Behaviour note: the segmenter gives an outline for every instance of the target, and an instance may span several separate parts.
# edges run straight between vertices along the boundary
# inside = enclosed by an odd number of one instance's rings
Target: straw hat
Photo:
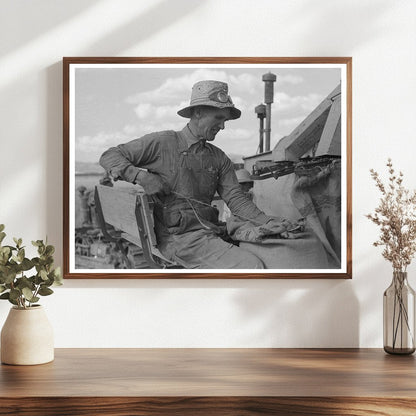
[[[228,85],[224,82],[209,80],[200,81],[195,84],[192,89],[190,105],[178,111],[179,115],[186,118],[190,118],[192,113],[192,108],[198,106],[208,106],[222,109],[225,108],[230,108],[230,115],[231,119],[238,119],[241,115],[241,111],[235,107],[228,93]]]

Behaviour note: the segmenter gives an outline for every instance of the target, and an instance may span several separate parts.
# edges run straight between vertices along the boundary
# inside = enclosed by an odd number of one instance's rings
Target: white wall
[[[378,230],[363,216],[374,208],[378,196],[368,174],[370,166],[382,171],[388,155],[403,170],[408,187],[416,188],[414,169],[416,148],[414,123],[416,84],[416,3],[408,0],[227,0],[161,0],[157,1],[115,0],[0,0],[0,223],[5,223],[9,236],[21,236],[27,241],[45,236],[58,247],[57,262],[62,260],[62,56],[353,56],[353,279],[348,281],[330,280],[180,280],[94,280],[70,280],[43,303],[56,330],[56,347],[382,347],[382,294],[391,279],[391,268],[372,245]],[[10,305],[4,301],[0,305],[0,326],[6,317]],[[416,288],[416,272],[412,266],[410,280]]]

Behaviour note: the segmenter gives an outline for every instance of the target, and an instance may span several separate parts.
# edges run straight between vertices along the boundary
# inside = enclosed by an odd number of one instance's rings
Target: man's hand
[[[282,238],[297,238],[295,234],[299,234],[299,235],[305,231],[305,219],[303,218],[294,221],[290,221],[285,219],[283,219],[276,217],[271,217],[270,221],[267,221],[266,225],[270,232],[270,234],[280,234]]]
[[[171,191],[169,185],[165,182],[163,180],[159,175],[151,173],[145,171],[141,171],[137,177],[135,181],[143,187],[146,194],[151,196],[156,194],[163,195],[168,195]]]
[[[284,232],[293,227],[293,223],[289,220],[277,217],[270,217],[270,219],[265,223],[265,227],[264,228],[268,230],[268,234],[279,234]]]

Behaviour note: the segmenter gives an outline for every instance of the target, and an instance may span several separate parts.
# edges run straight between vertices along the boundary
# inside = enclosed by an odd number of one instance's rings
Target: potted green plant
[[[53,293],[51,286],[63,284],[59,266],[55,268],[53,255],[55,250],[53,246],[42,240],[32,241],[33,246],[37,247],[38,256],[31,258],[26,257],[26,251],[21,238],[14,238],[14,245],[2,245],[6,235],[4,231],[5,226],[0,223],[0,299],[8,300],[13,306],[10,311],[1,332],[1,361],[6,364],[25,365],[41,364],[52,361],[54,357],[53,331],[42,306],[37,304],[41,296],[47,296]]]

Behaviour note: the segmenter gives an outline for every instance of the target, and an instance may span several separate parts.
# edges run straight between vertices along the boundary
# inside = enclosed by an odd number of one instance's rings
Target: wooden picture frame
[[[65,57],[63,61],[63,210],[64,278],[144,278],[148,279],[205,278],[223,279],[326,278],[352,278],[352,57],[204,57]],[[232,268],[216,269],[187,267],[160,252],[154,227],[153,200],[135,186],[122,181],[115,182],[98,164],[99,155],[106,149],[159,130],[178,130],[179,123],[186,124],[175,112],[188,104],[193,83],[206,79],[214,79],[226,82],[235,106],[241,108],[243,115],[218,135],[214,143],[230,156],[236,170],[244,167],[249,172],[254,184],[252,192],[256,205],[269,216],[306,218],[307,234],[293,235],[291,231],[274,236],[273,244],[258,244],[251,240],[239,244],[259,258],[267,267],[261,270]],[[214,204],[224,219],[227,208],[219,197]],[[306,235],[313,235],[313,241],[308,241]]]

